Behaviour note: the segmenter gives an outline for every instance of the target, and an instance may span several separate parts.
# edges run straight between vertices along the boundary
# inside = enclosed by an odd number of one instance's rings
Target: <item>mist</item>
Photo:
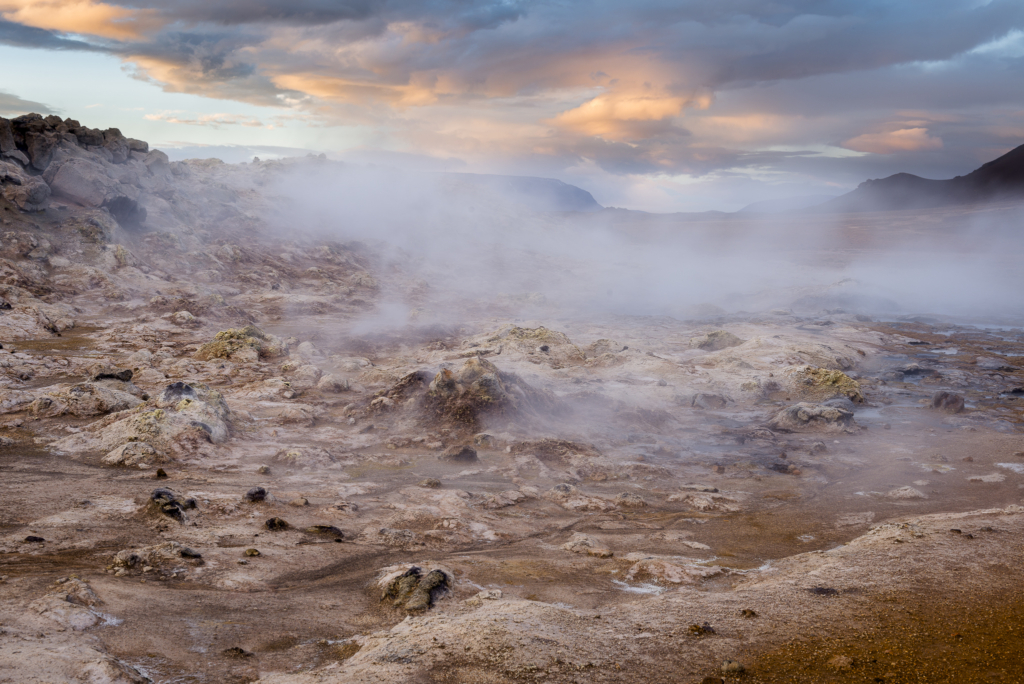
[[[609,209],[591,213],[542,211],[527,204],[529,198],[460,175],[324,163],[295,166],[269,188],[275,210],[269,223],[282,236],[304,233],[341,242],[359,241],[372,247],[388,270],[407,283],[418,281],[429,285],[428,310],[416,312],[420,323],[452,321],[470,306],[520,315],[665,315],[683,319],[775,311],[848,313],[882,318],[911,315],[941,315],[974,322],[1005,321],[1024,311],[1024,292],[1015,285],[1024,241],[1019,229],[1024,208],[1014,205],[906,212],[874,211],[831,213],[809,210],[777,214],[660,215]],[[387,294],[373,320],[388,327],[406,321],[413,309],[398,290]]]

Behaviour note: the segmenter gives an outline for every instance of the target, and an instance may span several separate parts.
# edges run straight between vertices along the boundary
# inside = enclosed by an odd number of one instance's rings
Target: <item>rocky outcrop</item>
[[[3,187],[3,196],[24,212],[40,211],[48,206],[51,195],[84,207],[107,208],[123,227],[134,227],[142,224],[147,216],[142,195],[153,188],[149,178],[162,178],[170,171],[166,155],[156,150],[150,151],[147,143],[127,138],[114,128],[103,131],[88,128],[74,120],[36,114],[28,114],[14,119],[0,119],[0,183]]]
[[[806,431],[839,432],[852,432],[857,429],[853,413],[845,409],[833,406],[821,404],[799,403],[778,412],[767,425],[772,430],[795,432]]]

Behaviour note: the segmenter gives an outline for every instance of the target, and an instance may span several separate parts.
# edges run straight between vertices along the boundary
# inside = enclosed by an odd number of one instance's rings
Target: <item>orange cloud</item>
[[[930,136],[927,128],[916,127],[900,129],[890,132],[863,134],[846,141],[841,146],[855,151],[878,154],[890,154],[903,151],[916,151],[943,148],[942,138]]]
[[[151,10],[132,10],[88,0],[0,0],[0,17],[8,21],[32,27],[69,33],[85,34],[121,40],[139,38],[145,32],[160,26],[156,12]]]
[[[690,98],[672,95],[657,95],[621,93],[607,93],[598,96],[573,109],[563,112],[551,120],[552,124],[588,135],[600,137],[610,140],[626,140],[645,127],[636,125],[642,122],[659,122],[679,116],[687,105],[705,108],[710,105],[710,97]]]

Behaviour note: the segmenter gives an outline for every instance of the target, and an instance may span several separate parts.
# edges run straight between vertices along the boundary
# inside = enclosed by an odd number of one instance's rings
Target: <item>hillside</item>
[[[808,210],[814,212],[882,211],[926,208],[1024,199],[1024,144],[1004,155],[983,165],[969,174],[946,180],[933,180],[906,173],[899,173],[883,179],[865,181],[854,191]]]

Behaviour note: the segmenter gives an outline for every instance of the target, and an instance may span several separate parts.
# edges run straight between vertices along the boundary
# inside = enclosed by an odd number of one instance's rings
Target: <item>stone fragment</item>
[[[699,337],[691,338],[690,343],[691,347],[707,351],[716,351],[741,345],[744,341],[735,335],[724,330],[716,330]]]
[[[779,411],[766,425],[772,430],[797,432],[804,431],[835,432],[854,432],[857,428],[853,412],[840,408],[821,404],[799,403]]]
[[[437,458],[442,461],[454,463],[468,463],[479,461],[476,450],[471,447],[462,445],[458,445],[447,448]]]

